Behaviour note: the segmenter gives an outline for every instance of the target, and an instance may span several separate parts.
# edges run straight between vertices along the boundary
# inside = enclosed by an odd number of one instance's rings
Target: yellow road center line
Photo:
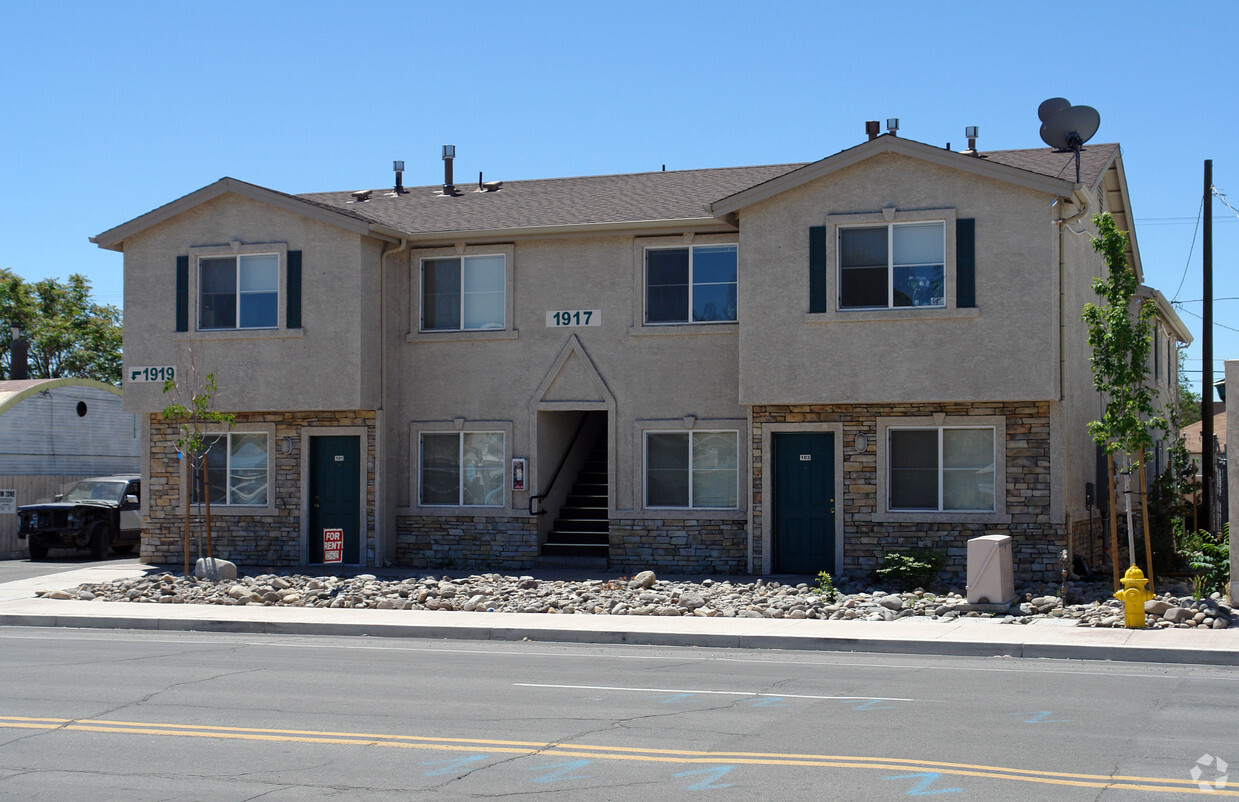
[[[747,752],[719,752],[522,741],[303,730],[294,730],[99,720],[0,716],[0,728],[84,731],[101,733],[157,735],[258,741],[374,746],[437,751],[474,752],[482,750],[507,754],[537,754],[652,763],[705,764],[724,762],[746,765],[866,769],[918,772],[934,770],[947,775],[1054,785],[1161,792],[1203,793],[1239,797],[1239,790],[1203,789],[1189,779],[1078,774],[937,761],[899,758]]]

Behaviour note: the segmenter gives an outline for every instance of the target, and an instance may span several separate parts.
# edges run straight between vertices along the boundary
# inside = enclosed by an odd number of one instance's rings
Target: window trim
[[[442,425],[415,426],[412,434],[416,445],[414,449],[415,468],[412,472],[414,479],[413,498],[418,509],[429,512],[457,511],[461,514],[480,515],[506,513],[511,503],[511,492],[508,478],[511,432],[511,425],[494,425],[500,422],[479,422],[458,428],[450,424]],[[457,504],[428,503],[423,500],[424,476],[423,467],[424,435],[457,435],[458,456],[462,455],[464,436],[470,434],[480,434],[499,435],[504,440],[501,477],[502,501],[497,505],[467,505],[463,503],[463,473],[457,473]]]
[[[173,332],[172,341],[199,341],[204,340],[298,338],[304,337],[304,328],[291,329],[287,327],[287,289],[288,253],[290,249],[287,242],[266,242],[244,243],[238,241],[225,244],[193,246],[187,249],[188,268],[187,283],[187,331]],[[200,262],[203,258],[273,254],[278,255],[277,318],[275,327],[253,328],[200,328],[201,281]],[[304,309],[304,288],[302,301]]]
[[[515,246],[511,244],[470,246],[459,244],[451,247],[434,247],[421,249],[409,258],[409,327],[404,341],[413,343],[447,342],[477,340],[518,339],[518,332],[515,321],[514,294],[514,278]],[[457,258],[473,257],[482,257],[487,256],[502,256],[504,260],[504,327],[495,329],[424,329],[423,278],[424,263],[429,260]],[[463,291],[464,270],[461,274]]]
[[[883,311],[897,309],[943,309],[947,307],[946,259],[946,225],[944,220],[909,221],[840,225],[835,228],[835,247],[837,255],[842,253],[841,239],[846,231],[853,231],[885,229],[887,244],[886,269],[886,291],[887,301],[884,306],[843,306],[841,297],[844,287],[842,270],[846,269],[841,263],[841,256],[837,256],[838,279],[836,283],[837,296],[835,300],[839,311]],[[895,262],[895,233],[897,229],[929,225],[940,225],[942,234],[943,276],[942,303],[929,305],[908,305],[900,306],[895,304],[895,271],[898,266]]]
[[[708,427],[702,428],[651,428],[641,429],[641,456],[640,469],[642,480],[642,506],[643,510],[660,512],[671,511],[689,513],[733,513],[742,511],[744,507],[742,473],[744,455],[742,445],[741,430],[737,429]],[[736,438],[736,505],[731,507],[702,507],[694,506],[692,497],[693,455],[693,441],[696,434],[733,434]],[[652,506],[649,502],[649,435],[667,435],[665,434],[687,435],[688,448],[689,504],[685,506]]]
[[[683,325],[699,326],[706,325],[736,325],[738,321],[739,281],[739,244],[735,242],[686,242],[675,244],[644,245],[642,255],[642,325],[657,327]],[[692,319],[694,290],[699,285],[695,280],[696,249],[701,248],[718,248],[729,247],[733,249],[736,255],[736,279],[735,283],[737,303],[736,317],[729,320],[710,320],[696,321]],[[649,321],[649,270],[648,259],[651,251],[670,251],[672,250],[687,250],[689,258],[687,282],[688,294],[685,320],[657,321]],[[711,286],[719,283],[710,281]]]
[[[646,268],[645,251],[651,248],[671,248],[698,245],[735,245],[737,249],[737,302],[739,307],[739,295],[744,254],[739,247],[738,236],[733,233],[709,233],[685,232],[676,234],[640,235],[632,238],[632,317],[628,332],[630,336],[725,335],[736,335],[738,331],[739,308],[736,321],[712,321],[696,323],[646,323]]]
[[[275,424],[250,424],[246,423],[230,430],[210,428],[202,433],[207,438],[236,435],[265,435],[267,444],[267,463],[266,467],[268,488],[266,505],[244,505],[215,502],[211,503],[212,515],[275,515],[277,511],[275,448]],[[181,512],[184,513],[187,503],[192,511],[202,511],[206,506],[201,502],[192,502],[188,476],[189,467],[186,460],[177,460],[183,463],[181,468],[182,486],[182,497]]]
[[[864,322],[878,320],[913,320],[971,318],[979,317],[981,313],[978,307],[959,307],[956,292],[958,286],[956,232],[958,211],[954,206],[928,209],[906,210],[888,208],[877,212],[828,214],[822,223],[826,228],[826,312],[804,312],[805,323]],[[839,234],[840,228],[858,228],[939,221],[944,227],[944,306],[841,308],[839,304],[840,292]],[[804,281],[804,309],[809,309],[809,281]]]
[[[1006,478],[1007,422],[1006,416],[960,415],[947,415],[940,413],[934,415],[899,417],[878,417],[877,422],[877,436],[876,507],[872,517],[875,522],[895,523],[924,522],[982,523],[998,524],[1011,523],[1011,516],[1007,512]],[[994,435],[994,509],[990,511],[890,510],[890,430],[945,429],[950,428],[992,428]]]

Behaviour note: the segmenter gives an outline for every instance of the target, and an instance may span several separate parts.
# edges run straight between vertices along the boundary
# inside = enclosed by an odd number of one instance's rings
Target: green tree
[[[1089,436],[1109,455],[1122,454],[1126,459],[1125,481],[1130,482],[1130,471],[1134,457],[1142,464],[1152,444],[1151,428],[1167,429],[1167,420],[1154,412],[1154,393],[1146,381],[1155,305],[1139,304],[1133,316],[1133,301],[1139,284],[1126,259],[1127,233],[1117,229],[1110,214],[1105,212],[1092,218],[1098,234],[1091,238],[1092,245],[1102,256],[1107,268],[1106,275],[1093,280],[1092,289],[1104,300],[1104,304],[1085,304],[1082,317],[1088,328],[1088,341],[1092,350],[1091,363],[1094,388],[1102,394],[1104,405],[1102,418],[1088,423]],[[1135,562],[1134,531],[1129,493],[1123,494],[1129,500],[1126,506],[1129,560]],[[1116,571],[1119,557],[1114,554]]]
[[[175,398],[188,392],[188,398],[171,401],[162,412],[162,418],[177,423],[180,435],[175,444],[178,452],[187,463],[187,471],[182,475],[186,485],[183,496],[186,500],[184,547],[185,575],[189,576],[189,545],[191,538],[190,510],[192,506],[194,479],[201,474],[204,506],[206,514],[205,531],[207,544],[208,574],[214,579],[214,571],[206,455],[211,445],[208,441],[206,429],[213,424],[231,426],[236,415],[212,409],[212,401],[218,389],[214,374],[209,372],[204,379],[200,379],[191,355],[190,362],[191,380],[188,387],[182,389],[174,379],[166,380],[163,389],[164,394],[173,393]]]
[[[1186,426],[1201,420],[1201,395],[1193,390],[1186,380],[1186,350],[1180,350],[1178,358],[1179,368],[1178,373],[1177,422],[1178,426]]]
[[[116,385],[122,382],[122,313],[117,306],[94,303],[90,297],[90,283],[83,275],[73,273],[64,284],[51,278],[29,283],[8,268],[0,269],[0,379],[10,378],[11,327],[21,328],[22,338],[28,343],[28,370],[30,378],[90,378]]]

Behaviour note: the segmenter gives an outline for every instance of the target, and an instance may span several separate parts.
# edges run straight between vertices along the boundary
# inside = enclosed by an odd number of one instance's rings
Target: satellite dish
[[[1070,102],[1064,98],[1050,98],[1041,103],[1038,109],[1038,113],[1039,119],[1043,122],[1047,121],[1049,117],[1061,110],[1070,106]]]
[[[1040,129],[1040,136],[1045,143],[1060,151],[1076,150],[1095,135],[1100,125],[1100,115],[1094,108],[1087,106],[1068,106],[1052,113],[1043,123]]]
[[[1072,106],[1065,98],[1050,98],[1040,104],[1037,114],[1042,121],[1040,132],[1041,139],[1051,147],[1061,152],[1074,152],[1076,168],[1076,183],[1080,183],[1080,152],[1083,145],[1094,136],[1100,126],[1100,115],[1094,108],[1087,106]]]

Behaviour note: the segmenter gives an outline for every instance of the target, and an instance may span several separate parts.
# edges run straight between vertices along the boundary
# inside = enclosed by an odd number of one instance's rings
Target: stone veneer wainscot
[[[864,576],[878,566],[883,554],[910,548],[934,548],[945,555],[944,581],[966,582],[966,549],[968,539],[985,534],[1004,534],[1012,536],[1014,571],[1018,582],[1055,582],[1061,579],[1058,564],[1059,551],[1066,547],[1065,526],[1050,522],[1050,423],[1049,402],[959,403],[825,405],[756,405],[752,408],[753,526],[754,566],[763,564],[762,519],[766,512],[762,492],[762,438],[764,425],[790,423],[831,423],[843,425],[842,439],[835,446],[843,449],[842,503],[836,508],[843,517],[844,558],[840,573]],[[1010,523],[930,522],[879,522],[872,520],[878,505],[877,451],[879,418],[918,417],[945,414],[948,426],[968,417],[997,416],[1006,417],[1006,510]],[[856,434],[864,433],[870,443],[864,453],[856,453],[852,445]]]

